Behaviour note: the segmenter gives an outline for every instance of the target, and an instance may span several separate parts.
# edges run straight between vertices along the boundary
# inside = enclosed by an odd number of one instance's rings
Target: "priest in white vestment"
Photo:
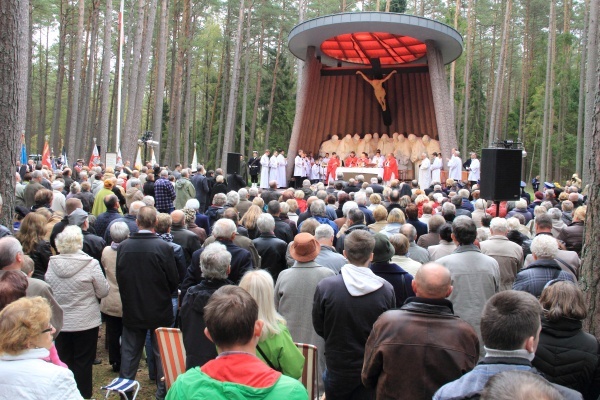
[[[288,163],[283,150],[279,150],[279,154],[277,157],[278,166],[277,168],[278,172],[277,177],[278,187],[280,188],[287,187],[286,172],[286,167]]]
[[[469,171],[468,180],[474,184],[478,182],[480,178],[480,162],[477,158],[477,154],[473,152],[472,152],[470,156],[471,156],[471,162],[469,167]]]
[[[278,177],[278,161],[277,156],[278,158],[278,153],[276,150],[273,155],[270,157],[269,168],[269,181],[277,181]]]
[[[263,155],[260,160],[261,167],[261,171],[260,188],[267,189],[269,188],[269,173],[270,155],[270,151],[267,149]]]
[[[462,178],[462,161],[460,157],[460,153],[456,149],[452,149],[452,157],[448,161],[449,174],[448,177],[456,181],[460,181]]]
[[[431,182],[431,174],[430,170],[431,164],[428,158],[426,153],[421,153],[421,163],[419,167],[419,173],[418,182],[420,189],[424,190],[430,186]]]
[[[441,170],[443,167],[443,162],[441,153],[434,152],[433,154],[434,156],[433,161],[430,168],[431,170],[431,182],[436,182],[441,183]]]

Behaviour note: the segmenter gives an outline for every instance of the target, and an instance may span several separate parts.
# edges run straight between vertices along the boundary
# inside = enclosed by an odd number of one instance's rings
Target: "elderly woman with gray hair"
[[[204,314],[204,308],[213,293],[222,286],[235,284],[227,279],[230,270],[231,255],[223,244],[217,243],[212,243],[203,250],[200,256],[199,265],[193,267],[201,269],[203,280],[198,284],[189,288],[182,302],[181,311],[181,327],[186,353],[186,370],[201,365],[217,357],[216,347],[203,333],[205,327]]]
[[[117,221],[110,226],[110,235],[112,239],[112,243],[103,250],[101,259],[106,273],[106,277],[110,287],[109,294],[101,300],[101,311],[104,315],[109,356],[109,361],[114,372],[120,371],[121,357],[120,339],[122,332],[122,305],[116,275],[116,264],[117,250],[121,242],[128,238],[130,232],[129,228],[125,222]]]
[[[61,333],[56,339],[56,347],[60,357],[73,373],[79,390],[84,398],[90,398],[92,394],[92,367],[96,352],[99,327],[101,323],[100,305],[97,299],[106,297],[109,292],[109,285],[103,274],[98,261],[83,252],[83,235],[81,229],[77,226],[68,226],[56,237],[56,247],[60,254],[51,257],[46,274],[46,281],[52,289],[56,300],[62,308],[64,313],[63,327]]]

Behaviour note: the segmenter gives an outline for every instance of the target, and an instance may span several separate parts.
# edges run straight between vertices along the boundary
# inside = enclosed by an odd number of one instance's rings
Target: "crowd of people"
[[[237,174],[224,175],[223,171],[149,165],[139,168],[77,165],[54,172],[41,167],[16,169],[16,216],[13,226],[0,228],[0,394],[22,399],[91,399],[94,387],[107,382],[92,382],[99,333],[104,331],[110,368],[122,378],[135,379],[144,350],[150,378],[156,380],[156,399],[226,399],[231,398],[308,399],[307,391],[298,380],[304,375],[305,359],[295,342],[311,344],[317,347],[318,387],[327,399],[498,399],[498,392],[513,398],[597,399],[600,394],[599,342],[581,328],[588,312],[578,285],[587,201],[577,185],[560,188],[548,182],[531,198],[523,189],[521,200],[496,204],[480,197],[478,179],[432,179],[408,181],[357,176],[346,181],[338,174],[327,181],[303,179],[296,188],[282,189],[279,179],[270,179],[266,188],[257,187],[249,159],[250,183]],[[155,332],[158,327],[180,327],[186,351],[186,370],[167,392]],[[473,154],[470,169],[475,173],[479,163]]]

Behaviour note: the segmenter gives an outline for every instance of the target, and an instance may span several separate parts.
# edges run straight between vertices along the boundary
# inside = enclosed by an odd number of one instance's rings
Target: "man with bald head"
[[[398,393],[403,393],[403,398],[418,399],[429,399],[441,386],[458,378],[475,367],[479,356],[479,340],[473,328],[466,322],[454,315],[452,303],[447,298],[453,291],[450,271],[440,264],[428,263],[419,268],[412,282],[412,287],[417,297],[409,297],[401,308],[383,313],[376,322],[366,344],[364,362],[362,373],[362,382],[367,387],[376,387],[378,399],[388,399],[397,398]],[[406,363],[398,363],[397,360],[412,360]],[[388,368],[392,363],[395,368]]]
[[[183,211],[179,210],[174,210],[171,214],[172,221],[171,232],[170,232],[173,238],[173,242],[181,246],[184,251],[187,266],[191,261],[192,255],[195,251],[201,248],[202,244],[198,236],[193,232],[187,229],[187,226],[185,222],[185,215]]]

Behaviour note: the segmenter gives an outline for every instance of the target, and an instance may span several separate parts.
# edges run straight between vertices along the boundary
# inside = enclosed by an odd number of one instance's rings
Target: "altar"
[[[364,175],[364,181],[370,183],[370,179],[374,177],[379,177],[383,178],[383,172],[384,172],[383,168],[377,168],[345,167],[338,167],[336,170],[336,174],[343,173],[343,179],[347,182],[350,178],[354,178],[358,175]]]

